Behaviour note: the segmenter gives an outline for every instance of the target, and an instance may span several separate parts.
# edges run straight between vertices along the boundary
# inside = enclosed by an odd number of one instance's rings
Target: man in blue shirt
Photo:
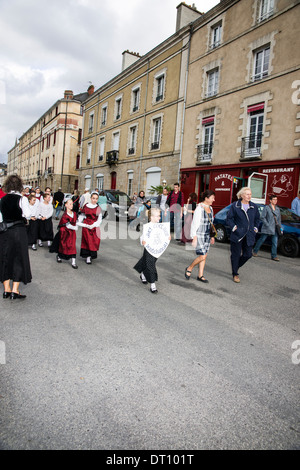
[[[300,216],[300,190],[299,193],[297,197],[293,200],[291,206],[291,210],[299,216]]]

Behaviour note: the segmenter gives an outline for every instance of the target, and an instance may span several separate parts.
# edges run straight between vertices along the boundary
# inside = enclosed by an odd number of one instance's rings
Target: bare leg
[[[19,293],[19,284],[21,283],[17,282],[13,282],[13,286],[12,291],[16,293]]]
[[[207,255],[200,255],[189,265],[187,269],[188,271],[192,271],[195,266],[199,265],[199,277],[201,277],[200,274],[200,273],[202,269],[202,273],[201,275],[203,275],[204,267]]]
[[[11,292],[10,281],[11,280],[7,280],[3,282],[4,287],[4,291],[7,292]]]

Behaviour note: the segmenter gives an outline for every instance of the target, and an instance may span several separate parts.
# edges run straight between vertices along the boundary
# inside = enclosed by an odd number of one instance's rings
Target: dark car
[[[300,251],[300,217],[294,213],[288,208],[278,206],[281,213],[281,222],[283,230],[283,235],[279,237],[278,244],[278,248],[283,255],[290,257],[297,257]],[[230,236],[230,228],[226,224],[226,220],[230,205],[217,212],[214,218],[214,222],[217,232],[216,240],[222,243],[227,241]],[[264,204],[257,204],[260,214],[261,214],[264,207]],[[270,237],[268,237],[265,243],[269,245],[271,244]],[[259,231],[257,237],[260,235],[260,227],[258,227]]]
[[[124,192],[117,190],[104,190],[100,192],[103,192],[107,199],[107,209],[108,217],[112,216],[113,210],[114,210],[117,221],[120,218],[124,219],[124,218],[128,219],[128,209],[132,203],[130,197]]]

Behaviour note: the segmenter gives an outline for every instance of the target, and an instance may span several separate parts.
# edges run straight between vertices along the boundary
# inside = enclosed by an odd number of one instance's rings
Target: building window
[[[101,120],[101,125],[104,126],[106,125],[107,121],[107,105],[106,105],[102,107]]]
[[[161,133],[161,117],[160,117],[153,120],[153,128],[152,139],[151,150],[154,150],[159,149],[160,145]]]
[[[87,175],[86,177],[85,175],[85,188],[89,190],[91,189],[91,176]]]
[[[270,45],[267,46],[257,51],[254,51],[254,64],[252,80],[253,81],[255,81],[260,80],[269,75],[269,69],[270,49]]]
[[[94,112],[92,112],[89,116],[88,132],[90,133],[93,132],[94,126]]]
[[[213,144],[214,138],[214,116],[213,116],[202,119],[202,144],[197,147],[197,163],[208,162],[206,161],[211,161],[212,157]]]
[[[165,79],[165,75],[162,75],[156,78],[156,102],[160,101],[164,99],[164,95]]]
[[[89,164],[90,164],[91,160],[92,148],[92,143],[90,143],[92,142],[88,143],[87,152],[87,156],[86,163]]]
[[[136,150],[136,145],[137,131],[137,127],[135,126],[130,128],[129,142],[128,155],[132,155],[135,154]]]
[[[104,187],[104,175],[99,173],[98,175],[97,173],[96,180],[96,186],[100,192],[101,191],[102,191]]]
[[[209,97],[216,95],[218,93],[219,81],[219,70],[217,67],[217,69],[210,71],[207,74],[207,89],[206,96]]]
[[[211,35],[210,48],[212,49],[217,47],[221,44],[222,28],[222,23],[219,23],[219,24],[212,27],[211,30]]]
[[[260,0],[259,12],[258,21],[260,22],[265,20],[272,16],[274,12],[274,0]]]
[[[140,100],[140,88],[137,88],[132,91],[132,112],[135,112],[139,110]]]
[[[115,132],[114,134],[113,132],[112,141],[113,146],[112,150],[118,151],[119,149],[120,136],[120,132]]]
[[[122,98],[120,97],[115,100],[115,120],[119,120],[121,118],[122,102]]]
[[[264,103],[260,103],[248,107],[247,111],[248,117],[248,125],[247,136],[242,139],[242,149],[241,156],[242,158],[257,157],[261,157],[261,151],[263,134],[264,114]]]
[[[127,171],[128,177],[127,193],[130,197],[133,193],[133,170],[129,170]]]
[[[105,138],[103,137],[100,138],[99,149],[99,159],[97,160],[102,161],[103,161],[104,157],[105,142]]]

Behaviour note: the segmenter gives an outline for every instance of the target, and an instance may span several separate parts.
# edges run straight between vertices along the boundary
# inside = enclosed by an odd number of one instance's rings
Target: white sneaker
[[[40,246],[38,247],[43,247],[43,244],[40,240],[38,244]]]

